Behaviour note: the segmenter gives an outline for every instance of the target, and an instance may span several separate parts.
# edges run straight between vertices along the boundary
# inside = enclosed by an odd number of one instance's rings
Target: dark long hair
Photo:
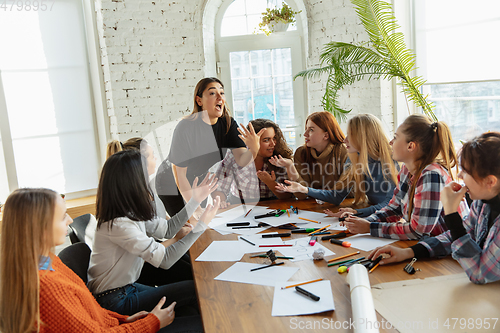
[[[202,107],[198,105],[197,100],[196,102],[196,97],[202,97],[203,93],[206,89],[209,84],[215,82],[220,84],[224,88],[223,84],[218,78],[212,77],[207,77],[200,80],[197,84],[194,91],[194,105],[192,113],[187,117],[190,119],[194,119],[198,112],[203,111]],[[226,129],[226,133],[228,133],[230,128],[231,123],[231,119],[230,110],[225,102],[223,110],[223,117],[225,118],[227,125]]]
[[[313,122],[313,123],[324,131],[328,133],[329,137],[329,141],[335,146],[335,156],[340,156],[340,153],[343,148],[343,144],[345,136],[336,119],[332,114],[326,111],[321,111],[319,112],[315,112],[309,115],[306,120],[305,125],[306,127],[308,119]],[[305,162],[311,166],[315,162],[312,156],[311,152],[311,148],[304,144],[305,149],[302,152],[302,158]]]
[[[98,223],[97,229],[105,222],[109,222],[110,229],[115,218],[126,217],[134,221],[147,221],[152,219],[155,215],[155,209],[152,203],[153,193],[148,182],[147,164],[146,160],[138,150],[125,150],[114,154],[108,158],[104,165],[102,170],[97,193],[96,210],[96,216]]]
[[[408,220],[410,220],[413,208],[413,201],[415,193],[416,184],[424,168],[430,164],[436,162],[445,168],[453,179],[451,169],[457,165],[457,159],[452,139],[451,133],[448,126],[444,122],[440,121],[433,123],[429,117],[421,114],[413,114],[406,118],[401,125],[402,131],[406,137],[407,142],[414,142],[418,144],[421,152],[416,161],[418,166],[412,181],[409,199],[409,215]]]

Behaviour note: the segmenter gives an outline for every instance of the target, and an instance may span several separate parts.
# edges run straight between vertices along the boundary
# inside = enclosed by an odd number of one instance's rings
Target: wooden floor
[[[333,295],[335,306],[335,311],[312,315],[292,317],[271,317],[274,291],[273,287],[221,281],[213,279],[235,263],[231,262],[196,262],[195,259],[215,240],[236,240],[238,235],[234,234],[224,236],[213,230],[208,229],[191,248],[190,253],[205,332],[209,333],[236,332],[308,332],[325,331],[350,332],[349,323],[352,317],[349,286],[346,282],[346,274],[338,274],[336,266],[328,267],[326,261],[313,262],[308,260],[296,262],[287,261],[285,265],[291,267],[300,267],[299,271],[292,277],[290,281],[308,280],[322,277],[331,281]],[[456,261],[450,257],[440,260],[419,260],[417,266],[422,270],[413,275],[408,274],[402,270],[408,262],[379,267],[369,275],[372,286],[379,283],[392,281],[423,278],[442,275],[459,273],[463,271]],[[329,204],[319,205],[314,200],[298,201],[282,201],[264,202],[267,207],[284,209],[292,205],[301,209],[316,211],[321,211],[327,208],[333,210],[339,208]],[[332,250],[339,256],[345,254],[353,252],[353,249],[345,248],[324,240],[321,244]],[[263,263],[261,258],[250,258],[247,253],[240,261],[244,262]],[[415,241],[407,242],[401,242],[393,243],[403,248],[415,244]],[[407,306],[412,302],[402,299],[401,306]],[[397,332],[394,330],[387,330],[381,329],[380,332]],[[305,236],[298,234],[292,234],[294,238]],[[360,254],[367,256],[367,251]],[[379,320],[383,319],[377,313]]]

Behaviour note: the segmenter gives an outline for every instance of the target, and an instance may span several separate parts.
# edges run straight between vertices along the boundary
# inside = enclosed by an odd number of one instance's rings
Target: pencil
[[[317,279],[310,281],[305,282],[292,285],[283,287],[281,287],[281,289],[285,289],[294,287],[306,284],[317,282],[322,280],[324,279],[321,278]]]
[[[324,227],[323,227],[308,234],[308,236],[310,236],[319,232],[329,227],[330,226],[332,225],[328,225]]]
[[[251,208],[244,216],[245,217],[249,216],[248,215],[252,210]]]
[[[250,244],[254,246],[256,245],[252,242],[242,237],[239,238]]]
[[[319,225],[320,222],[304,218],[300,217],[298,217],[299,219],[311,222],[318,223]]]
[[[331,263],[330,263],[327,265],[328,267],[337,265],[346,263],[351,262],[360,261],[358,260],[362,260],[366,257],[361,257],[361,258],[345,260],[339,262]]]
[[[290,217],[290,213],[288,209],[285,211],[287,211],[288,217]]]
[[[368,272],[371,273],[379,266],[379,263],[378,263]]]
[[[360,251],[358,251],[353,253],[352,253],[338,257],[328,260],[328,263],[341,259],[343,259],[350,256],[356,255],[360,253]]]

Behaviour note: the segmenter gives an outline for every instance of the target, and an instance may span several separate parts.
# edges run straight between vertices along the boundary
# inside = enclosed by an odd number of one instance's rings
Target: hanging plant
[[[263,14],[262,20],[259,24],[259,30],[264,32],[268,36],[273,32],[286,31],[289,25],[296,22],[295,16],[302,11],[295,11],[283,1],[281,9],[273,8],[266,8],[266,12],[261,13]]]
[[[378,0],[351,0],[355,7],[357,14],[370,38],[370,42],[357,45],[343,42],[331,42],[326,44],[320,57],[321,67],[302,71],[297,74],[294,79],[298,77],[312,78],[327,73],[328,77],[322,103],[324,109],[332,113],[341,121],[346,119],[348,113],[352,110],[345,110],[338,105],[338,91],[346,86],[362,79],[381,79],[390,80],[394,78],[399,80],[406,98],[422,108],[426,114],[436,121],[437,119],[433,111],[434,105],[427,100],[427,96],[423,96],[420,90],[425,81],[422,77],[409,75],[412,71],[416,70],[415,55],[412,50],[408,49],[404,42],[404,35],[396,30],[400,28],[394,15],[391,4]]]

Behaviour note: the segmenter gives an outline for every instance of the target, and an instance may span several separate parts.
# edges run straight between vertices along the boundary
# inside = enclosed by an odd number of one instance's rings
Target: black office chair
[[[88,280],[87,276],[87,272],[89,264],[90,259],[91,251],[88,245],[83,242],[78,242],[80,243],[73,244],[63,249],[58,255],[62,262],[72,270],[87,284]]]
[[[80,242],[86,243],[85,242],[85,233],[87,225],[88,225],[91,218],[91,214],[85,214],[75,218],[71,224],[69,225],[70,229],[69,235],[71,243],[74,244]]]

